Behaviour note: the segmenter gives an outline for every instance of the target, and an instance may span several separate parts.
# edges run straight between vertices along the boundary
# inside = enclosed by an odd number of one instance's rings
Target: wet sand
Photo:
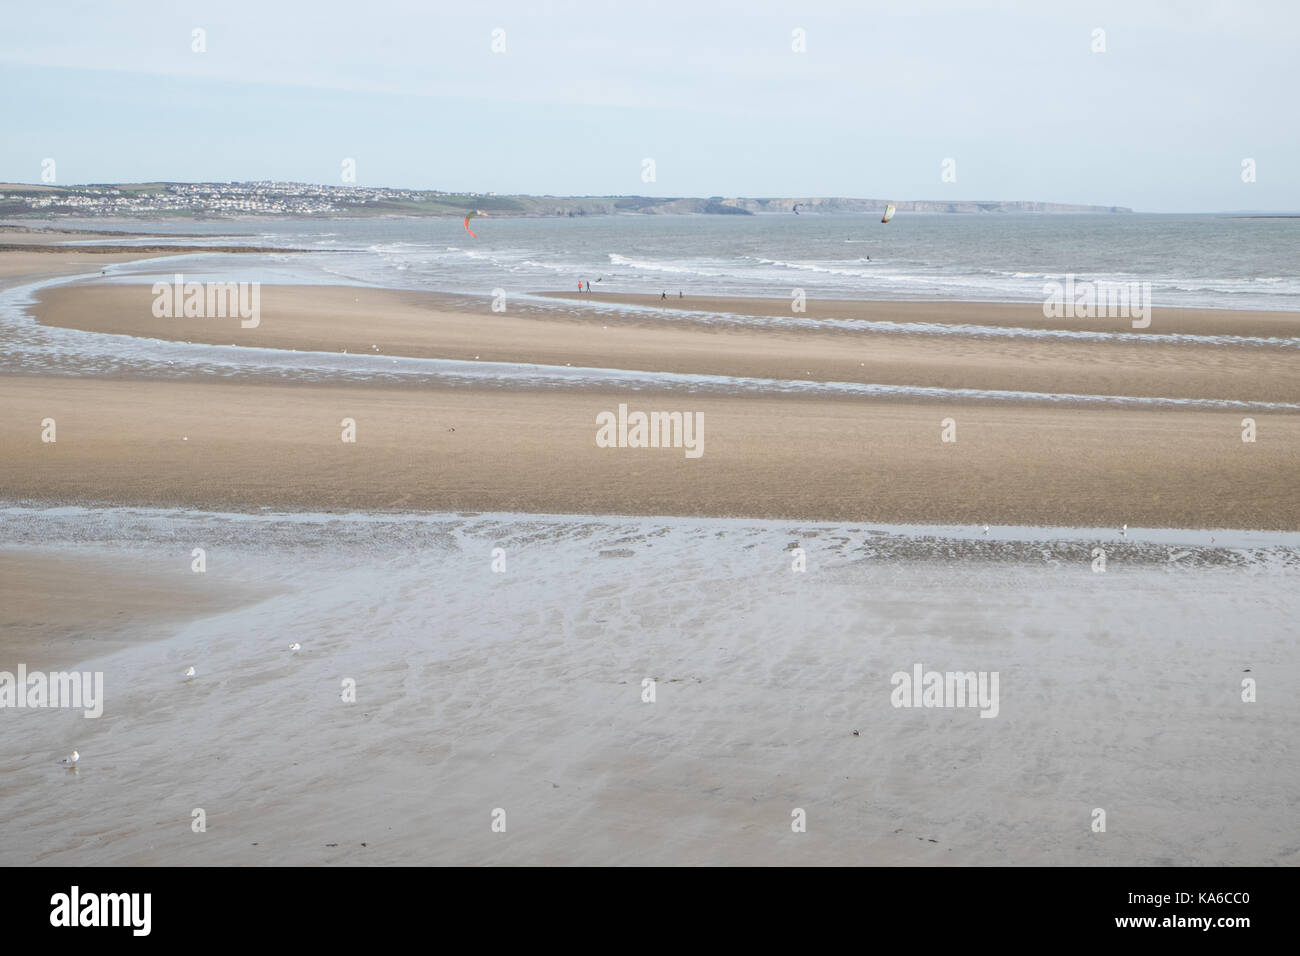
[[[0,551],[0,670],[14,671],[19,661],[32,670],[64,669],[142,642],[171,638],[181,624],[263,598],[266,592],[247,587],[232,589],[228,580],[220,582],[192,570],[191,550],[179,545],[169,560],[161,555],[144,556],[88,551],[80,554],[48,553],[27,548]]]
[[[490,302],[407,291],[314,286],[263,286],[259,325],[244,329],[239,318],[156,318],[150,285],[108,286],[93,283],[47,290],[35,311],[42,324],[93,331],[230,346],[386,355],[765,378],[1098,395],[1226,399],[1300,404],[1296,349],[1014,339],[848,332],[829,324],[825,330],[720,327],[589,312],[577,305],[567,314],[491,310]],[[821,310],[844,317],[903,322],[1037,327],[1025,306],[972,303],[860,303],[810,304],[809,317]],[[1197,335],[1300,336],[1300,315],[1281,313],[1198,313],[1194,310],[1161,311],[1170,329],[1194,329]],[[769,305],[757,300],[712,300],[695,308],[770,311]],[[1061,321],[1060,328],[1088,325]]]
[[[902,528],[697,519],[465,516],[147,514],[98,509],[93,514],[8,516],[0,538],[101,539],[111,548],[164,555],[200,539],[209,545],[208,587],[233,590],[256,579],[276,596],[178,626],[170,640],[139,644],[104,659],[104,716],[40,709],[0,715],[17,729],[0,737],[0,865],[829,865],[1295,865],[1296,698],[1267,690],[1296,684],[1294,563],[1272,564],[1273,551],[1211,547],[1206,536],[1172,533],[1172,547],[1106,534],[1012,541],[1005,532],[928,541]],[[975,709],[894,708],[890,676],[919,664],[939,670],[999,672],[998,716],[984,720]],[[1242,678],[1259,679],[1259,703],[1240,701]],[[74,747],[83,755],[75,775],[56,765]],[[1111,555],[1106,574],[1090,570],[1095,546]],[[1090,832],[1094,807],[1107,811],[1107,833]],[[792,546],[806,550],[807,572],[792,573]],[[193,808],[206,811],[207,832],[191,831]],[[806,812],[807,833],[791,832],[794,810]],[[506,832],[492,832],[494,812],[505,811]],[[343,699],[344,680],[354,681],[355,703]]]

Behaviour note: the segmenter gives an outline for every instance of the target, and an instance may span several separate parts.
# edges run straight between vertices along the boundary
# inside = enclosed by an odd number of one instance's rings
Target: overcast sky
[[[1131,206],[1144,211],[1300,210],[1300,3],[1199,0],[1176,2],[840,2],[520,2],[337,2],[65,2],[7,3],[0,25],[0,181],[39,182],[43,158],[55,158],[58,183],[269,179],[339,183],[342,159],[354,158],[358,184],[501,192],[683,196],[850,196],[909,199],[1016,199]],[[1242,182],[1242,161],[1255,161],[1256,182]],[[195,28],[205,31],[206,52],[193,51]],[[646,157],[655,162],[655,182],[641,178]],[[504,53],[492,52],[495,29],[504,31]],[[793,50],[796,29],[804,30],[806,53]],[[1105,52],[1093,52],[1096,28],[1104,30]],[[940,178],[949,157],[956,181]]]

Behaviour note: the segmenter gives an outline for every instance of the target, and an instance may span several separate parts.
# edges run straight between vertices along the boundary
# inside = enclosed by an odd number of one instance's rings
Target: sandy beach
[[[959,338],[930,335],[872,334],[842,328],[831,318],[916,324],[1002,326],[1037,329],[1047,324],[1039,310],[1017,304],[813,302],[806,318],[826,317],[824,329],[741,328],[592,313],[579,304],[561,316],[491,311],[491,302],[407,291],[348,287],[269,286],[262,289],[260,321],[255,328],[243,328],[239,318],[155,318],[150,286],[103,286],[93,283],[53,289],[39,296],[38,321],[53,326],[224,346],[626,369],[709,375],[1080,394],[1230,399],[1300,404],[1300,383],[1294,348],[1254,348],[1231,351],[1192,344],[1124,343],[1121,320],[1060,320],[1053,329],[1121,332],[1117,342]],[[1158,326],[1165,335],[1300,337],[1300,317],[1290,313],[1237,313],[1160,310]],[[691,308],[713,313],[789,317],[764,300],[693,300]],[[592,301],[654,304],[647,296],[592,296]]]
[[[264,384],[248,373],[167,382],[127,370],[110,377],[0,376],[0,396],[13,411],[0,425],[8,455],[0,465],[0,482],[13,498],[225,508],[480,510],[1065,526],[1300,529],[1300,506],[1290,479],[1300,471],[1300,382],[1293,348],[968,337],[812,329],[740,328],[584,311],[493,313],[487,300],[355,287],[265,287],[258,327],[244,329],[236,318],[157,318],[149,286],[87,283],[44,290],[32,310],[41,326],[214,345],[233,357],[252,348],[381,362],[397,357],[819,383],[869,383],[948,391],[934,401],[821,393],[718,395],[649,386],[626,392],[606,385],[537,389],[493,381],[465,386],[362,382]],[[596,416],[623,403],[631,409],[700,413],[705,423],[705,453],[690,459],[679,449],[599,448]],[[930,324],[1033,323],[1024,305],[894,303],[818,304],[846,317]],[[1300,330],[1297,315],[1167,311],[1161,323],[1200,336],[1289,335]],[[1230,407],[1082,404],[1058,398],[1067,395],[1239,403]],[[769,303],[709,302],[706,309],[763,312]],[[58,422],[58,444],[42,444],[37,424],[49,416]],[[990,400],[987,389],[1032,393],[1024,401]],[[356,444],[341,441],[345,417],[357,422]],[[1241,441],[1244,417],[1255,420],[1256,442]],[[955,422],[954,441],[942,441],[944,419]]]
[[[648,296],[525,296],[498,314],[488,299],[356,286],[265,285],[256,329],[230,319],[156,319],[149,284],[94,278],[95,269],[168,253],[12,250],[0,239],[0,294],[59,276],[86,276],[9,303],[0,381],[0,669],[76,667],[105,673],[106,715],[94,721],[68,711],[14,711],[0,750],[0,864],[865,864],[1295,865],[1288,815],[1300,768],[1290,731],[1300,713],[1286,694],[1241,703],[1242,675],[1284,688],[1300,676],[1291,649],[1300,553],[1298,314],[1160,309],[1145,338],[1125,338],[1123,324],[1051,323],[1026,304],[810,301],[805,323],[783,328],[788,302],[697,297],[663,304]],[[891,707],[890,674],[916,665],[1002,674],[1001,716]],[[703,450],[597,447],[597,415],[619,408],[701,414]],[[1111,331],[1103,340],[1037,336],[1042,331]],[[77,746],[84,759],[74,775],[53,759]],[[1089,832],[1094,807],[1112,814],[1109,834]],[[507,836],[488,828],[496,808],[510,814]],[[210,815],[206,835],[189,829],[195,807]],[[793,809],[808,811],[808,833],[791,833]],[[205,549],[207,570],[192,571],[192,549]]]
[[[1264,441],[1242,443],[1239,413],[892,403],[864,407],[851,401],[786,400],[589,391],[520,393],[491,389],[395,389],[0,378],[0,400],[12,412],[0,425],[0,440],[8,451],[0,467],[0,485],[11,499],[80,503],[156,504],[243,510],[265,507],[311,510],[395,509],[802,518],[957,524],[1028,524],[1091,527],[1300,528],[1300,506],[1290,480],[1300,466],[1300,415],[1260,415]],[[692,460],[682,449],[598,448],[596,416],[624,402],[635,408],[691,411],[704,415],[704,454]],[[941,442],[941,419],[951,416],[959,423],[956,443]],[[40,423],[50,417],[58,424],[55,445],[40,442]],[[357,442],[342,441],[344,417],[356,421]]]

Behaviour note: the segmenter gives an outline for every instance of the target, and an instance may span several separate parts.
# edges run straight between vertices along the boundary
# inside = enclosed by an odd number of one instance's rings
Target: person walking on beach
[[[583,291],[583,284],[582,280],[578,280],[578,289],[581,294]]]
[[[663,300],[667,298],[666,294],[666,290],[662,291],[661,292],[661,300]]]

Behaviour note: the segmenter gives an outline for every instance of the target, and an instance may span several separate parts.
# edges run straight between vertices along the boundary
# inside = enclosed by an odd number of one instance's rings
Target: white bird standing
[[[989,531],[989,527],[986,523],[983,526],[983,534],[987,535]]]
[[[301,648],[301,644],[297,642],[294,642],[289,645],[289,649],[294,652],[298,652]]]
[[[79,760],[79,751],[74,750],[71,755],[60,760],[61,765],[69,769],[73,769]]]
[[[195,667],[191,666],[186,669],[185,675],[187,682],[192,680],[196,676],[196,672]]]
[[[1127,529],[1128,527],[1126,523],[1123,523],[1121,531],[1121,535],[1126,537],[1127,533]]]

